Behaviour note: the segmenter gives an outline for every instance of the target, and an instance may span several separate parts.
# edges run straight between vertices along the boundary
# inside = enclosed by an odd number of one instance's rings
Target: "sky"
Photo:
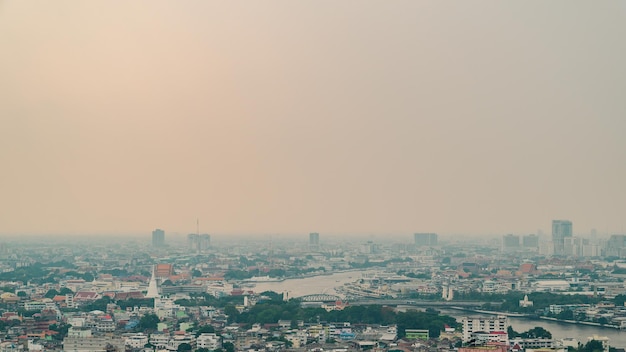
[[[195,232],[198,219],[202,231],[214,234],[401,234],[420,232],[467,235],[550,232],[552,219],[571,219],[575,234],[626,233],[626,5],[620,1],[429,2],[425,1],[160,1],[0,1],[0,234],[148,234],[157,227],[171,233]]]

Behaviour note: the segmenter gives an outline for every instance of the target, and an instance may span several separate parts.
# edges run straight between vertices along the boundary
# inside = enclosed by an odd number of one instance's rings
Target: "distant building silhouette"
[[[190,250],[195,251],[197,250],[199,241],[199,235],[194,233],[191,233],[187,235],[187,246]]]
[[[608,256],[626,257],[626,235],[618,234],[612,234],[608,241],[605,255]]]
[[[199,237],[199,250],[202,251],[208,250],[210,248],[210,244],[211,238],[209,234],[201,234]]]
[[[436,246],[438,242],[438,235],[435,233],[414,233],[414,242],[416,246]]]
[[[537,235],[533,234],[529,234],[522,237],[522,245],[524,249],[532,249],[536,250],[539,246],[539,238]]]
[[[188,234],[187,239],[187,247],[191,250],[196,252],[200,252],[204,251],[208,249],[210,245],[210,235],[206,234],[202,234],[200,235],[191,233],[193,234]]]
[[[565,246],[565,238],[571,238],[573,233],[572,228],[572,222],[568,220],[552,220],[552,241],[554,245],[554,255],[566,255]]]
[[[311,250],[318,250],[319,248],[319,233],[310,233],[309,236],[309,246]]]
[[[520,236],[518,235],[508,234],[502,237],[502,251],[507,252],[515,251],[519,250],[520,244]]]
[[[165,233],[162,229],[157,229],[152,232],[152,245],[155,247],[163,247],[165,244]]]

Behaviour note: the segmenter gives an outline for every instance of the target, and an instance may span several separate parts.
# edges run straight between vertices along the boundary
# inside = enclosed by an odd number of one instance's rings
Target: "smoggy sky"
[[[0,0],[0,234],[63,234],[148,233],[159,226],[169,232],[192,233],[199,218],[202,233],[390,233],[491,234],[549,232],[552,219],[571,219],[575,234],[624,232],[626,207],[626,7],[623,2],[543,1],[502,2],[392,1],[8,1]]]

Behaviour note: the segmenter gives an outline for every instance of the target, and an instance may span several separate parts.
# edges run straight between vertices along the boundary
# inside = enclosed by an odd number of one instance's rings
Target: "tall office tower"
[[[187,246],[190,250],[194,251],[198,251],[199,249],[199,235],[194,233],[192,233],[187,235]]]
[[[416,246],[436,246],[438,241],[438,237],[436,233],[414,233],[414,242]]]
[[[506,252],[515,251],[519,249],[520,245],[520,239],[519,235],[508,234],[504,236],[503,235],[502,244],[502,251]]]
[[[565,237],[572,237],[572,222],[568,220],[552,220],[552,241],[554,244],[554,255],[565,255]]]
[[[626,235],[614,234],[609,239],[607,243],[606,251],[605,252],[605,256],[611,256],[624,257],[626,254]]]
[[[522,238],[522,246],[526,249],[537,249],[539,246],[539,238],[537,235],[533,234],[528,234],[530,235],[524,235]]]
[[[210,242],[211,238],[209,234],[201,234],[199,237],[199,250],[202,251],[208,250],[210,246]]]
[[[163,247],[165,243],[165,233],[162,229],[157,229],[152,232],[152,245],[155,247]]]
[[[309,245],[310,249],[316,250],[319,249],[319,233],[310,233],[309,236]]]
[[[585,243],[583,238],[577,237],[564,237],[564,254],[567,256],[578,256],[576,257],[582,256],[583,247]]]

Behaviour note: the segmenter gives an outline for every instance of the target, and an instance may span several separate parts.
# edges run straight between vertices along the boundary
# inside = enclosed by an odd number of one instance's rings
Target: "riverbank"
[[[467,311],[482,314],[494,315],[511,317],[522,318],[530,318],[530,316],[526,314],[518,313],[499,312],[495,311],[480,310],[476,309],[462,307],[456,306],[451,306],[446,308],[450,309],[454,309],[456,310]]]
[[[565,320],[549,317],[533,315],[518,313],[513,313],[493,311],[481,310],[462,307],[452,306],[447,308],[456,310],[472,312],[482,314],[492,315],[503,316],[526,319],[531,320],[544,320],[568,324],[584,325],[602,328],[613,329],[620,329],[620,327],[615,325],[607,324],[602,324],[594,322],[581,321],[571,320]]]
[[[562,320],[555,318],[547,317],[543,316],[539,316],[534,319],[539,320],[547,320],[562,323],[572,324],[583,325],[598,327],[602,328],[619,329],[620,329],[620,327],[615,325],[606,324],[602,324],[593,322],[582,321],[568,320]]]

